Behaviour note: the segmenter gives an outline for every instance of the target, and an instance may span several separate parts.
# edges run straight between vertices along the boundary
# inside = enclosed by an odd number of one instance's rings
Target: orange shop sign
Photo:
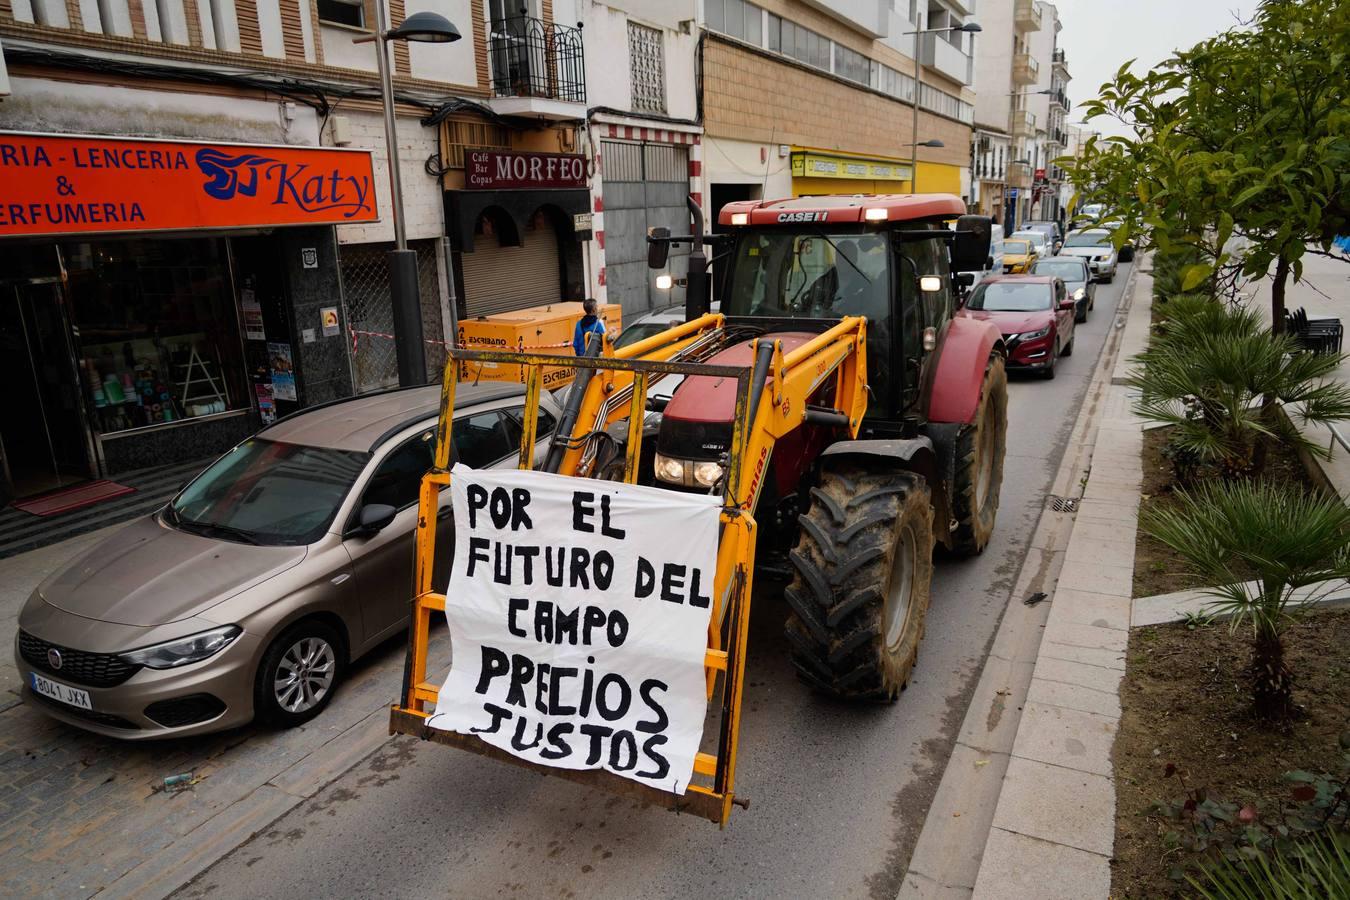
[[[198,143],[181,141],[0,132],[0,236],[19,236],[376,222],[378,217],[370,151],[331,148]]]

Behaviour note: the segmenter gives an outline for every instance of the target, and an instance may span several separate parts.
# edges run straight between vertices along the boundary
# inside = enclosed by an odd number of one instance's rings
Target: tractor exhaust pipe
[[[708,272],[708,263],[704,250],[704,216],[701,208],[691,195],[685,198],[693,219],[692,238],[687,270],[685,308],[686,322],[694,320],[708,313],[710,309],[710,286]]]

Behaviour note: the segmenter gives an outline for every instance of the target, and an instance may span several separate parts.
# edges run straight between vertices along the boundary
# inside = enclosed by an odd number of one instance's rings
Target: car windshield
[[[368,454],[278,442],[254,437],[236,447],[198,476],[166,509],[166,519],[170,525],[184,531],[248,543],[278,545],[308,544],[318,539],[332,521],[340,505],[368,459]]]
[[[1082,282],[1087,280],[1083,263],[1076,261],[1043,260],[1038,262],[1033,266],[1032,273],[1038,275],[1056,276],[1068,282]]]
[[[886,236],[874,232],[847,234],[814,234],[766,231],[748,234],[737,243],[731,278],[721,310],[728,315],[836,318],[845,315],[865,315],[874,320],[886,317],[889,307],[889,254]]]
[[[989,311],[1015,311],[1019,312],[1047,310],[1051,309],[1050,292],[1046,283],[1006,281],[1008,282],[981,283],[971,295],[967,305],[969,309]]]
[[[620,349],[657,334],[670,328],[672,324],[666,323],[651,322],[647,323],[635,323],[624,329],[614,344],[614,349]]]
[[[1043,233],[1037,232],[1019,232],[1013,237],[1026,240],[1038,246],[1045,244],[1047,239]]]
[[[1070,234],[1065,243],[1066,247],[1094,248],[1109,249],[1111,245],[1109,233],[1102,231],[1100,232],[1081,232]]]
[[[1029,242],[1024,240],[1008,240],[1003,243],[1003,252],[1007,255],[1028,255],[1031,251],[1031,246]]]
[[[996,257],[1004,254],[1005,250],[1003,241],[995,241],[991,243],[990,251],[990,255]]]

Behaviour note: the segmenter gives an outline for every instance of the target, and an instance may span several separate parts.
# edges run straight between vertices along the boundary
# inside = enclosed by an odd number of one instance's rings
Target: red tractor
[[[664,268],[671,243],[692,244],[686,304],[690,320],[708,312],[709,280],[702,245],[715,247],[714,276],[728,336],[704,362],[757,367],[761,384],[770,364],[763,336],[779,340],[784,353],[833,327],[844,316],[866,316],[866,414],[856,439],[849,437],[832,400],[837,380],[823,377],[801,412],[803,426],[778,441],[768,459],[756,461],[751,506],[764,539],[786,548],[792,575],[784,593],[790,612],[785,629],[800,677],[835,696],[890,701],[907,685],[924,629],[935,544],[958,554],[979,554],[990,540],[999,500],[1005,445],[1007,400],[1003,342],[990,323],[953,316],[965,287],[957,273],[986,268],[991,224],[987,218],[965,215],[962,201],[951,195],[857,195],[730,203],[719,212],[722,234],[704,236],[699,209],[692,203],[694,234],[674,237],[658,228],[649,236],[651,266]],[[717,491],[727,462],[735,410],[735,384],[709,375],[685,378],[663,408],[652,461],[655,483],[684,490]]]

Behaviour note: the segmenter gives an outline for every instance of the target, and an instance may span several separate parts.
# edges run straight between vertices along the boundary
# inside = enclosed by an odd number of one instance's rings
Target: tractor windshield
[[[848,315],[866,315],[870,321],[884,321],[888,316],[889,275],[890,257],[886,235],[874,232],[841,234],[766,231],[748,234],[735,246],[730,278],[722,299],[722,312],[734,316],[837,318]]]

